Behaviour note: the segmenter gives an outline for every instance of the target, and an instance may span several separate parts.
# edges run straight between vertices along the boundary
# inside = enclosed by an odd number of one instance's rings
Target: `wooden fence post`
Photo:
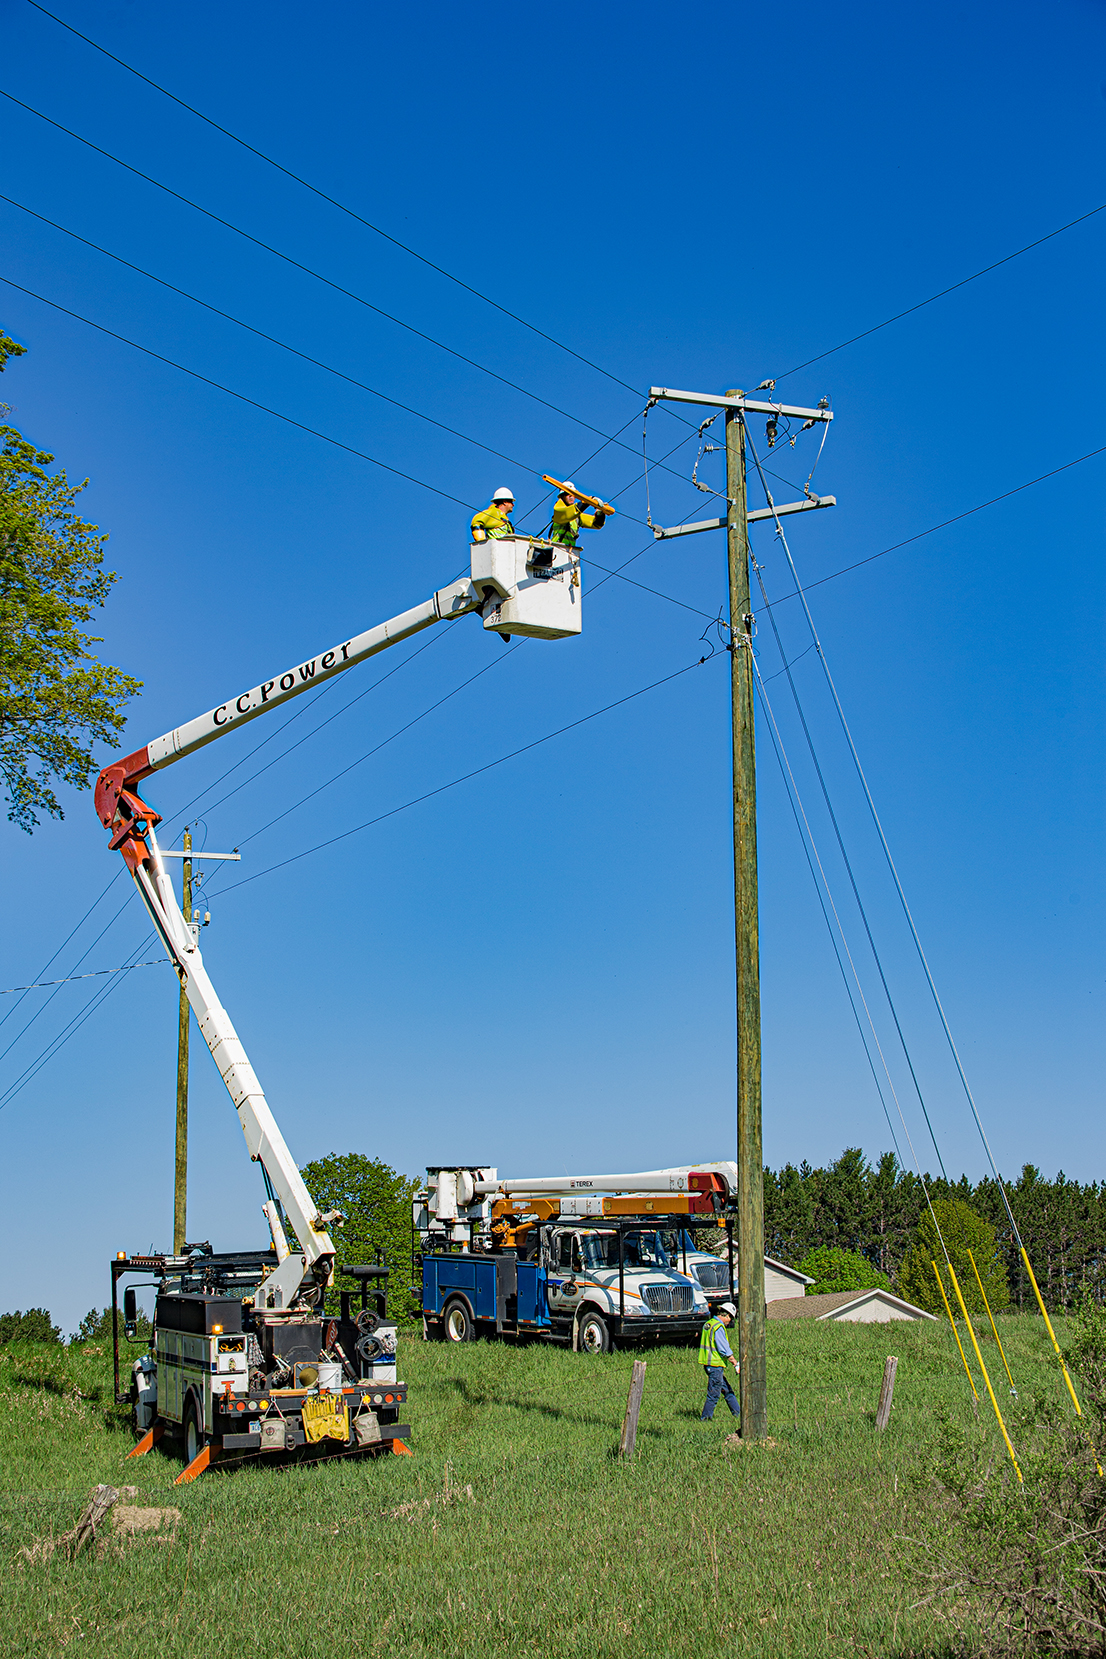
[[[897,1357],[890,1356],[886,1359],[876,1417],[876,1428],[881,1431],[887,1429],[892,1409],[892,1403],[898,1363]]]
[[[642,1360],[634,1360],[625,1416],[619,1446],[619,1457],[624,1458],[632,1457],[634,1453],[639,1416],[645,1382],[646,1362]]]

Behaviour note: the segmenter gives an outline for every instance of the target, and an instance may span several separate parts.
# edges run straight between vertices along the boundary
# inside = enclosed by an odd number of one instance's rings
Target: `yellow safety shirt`
[[[592,511],[582,511],[579,503],[566,504],[558,497],[553,510],[552,526],[549,532],[549,539],[573,547],[577,544],[579,528],[596,528],[596,513]]]
[[[489,539],[496,539],[516,533],[509,517],[494,503],[472,517],[471,528],[474,533],[481,529]]]

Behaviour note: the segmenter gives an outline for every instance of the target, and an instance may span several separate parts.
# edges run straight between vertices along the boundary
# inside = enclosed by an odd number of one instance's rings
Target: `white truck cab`
[[[666,1252],[660,1230],[646,1226],[630,1229],[562,1225],[542,1228],[541,1248],[547,1272],[547,1294],[551,1334],[571,1334],[573,1348],[589,1353],[607,1353],[612,1348],[612,1332],[621,1327],[624,1341],[645,1341],[696,1335],[710,1310],[706,1293],[695,1279],[678,1271]],[[622,1238],[621,1269],[619,1259],[619,1232]]]

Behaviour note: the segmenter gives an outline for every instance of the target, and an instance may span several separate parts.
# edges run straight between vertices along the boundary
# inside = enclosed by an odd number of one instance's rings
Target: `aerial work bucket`
[[[481,612],[485,629],[502,634],[557,639],[581,633],[580,555],[568,546],[533,541],[527,537],[502,536],[471,544],[471,580],[476,590],[487,595]]]

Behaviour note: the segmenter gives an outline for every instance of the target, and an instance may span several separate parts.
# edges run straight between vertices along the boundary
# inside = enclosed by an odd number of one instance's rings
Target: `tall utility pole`
[[[188,1116],[190,1005],[182,979],[179,1006],[174,1186],[174,1254],[182,1254],[186,1240],[187,1210]],[[181,850],[161,849],[162,859],[182,858],[182,914],[193,935],[198,937],[198,910],[193,917],[194,886],[200,888],[203,878],[202,873],[193,878],[193,861],[240,861],[240,854],[193,853],[191,832],[184,826]],[[211,917],[206,912],[202,924],[206,926]]]
[[[730,614],[737,1057],[738,1267],[738,1329],[742,1436],[754,1440],[767,1435],[762,1124],[761,1119],[761,1046],[754,700],[748,527],[750,522],[835,504],[833,497],[807,497],[803,502],[747,511],[744,419],[747,411],[798,418],[811,423],[833,419],[828,409],[811,410],[753,401],[736,389],[722,397],[652,387],[651,401],[675,401],[725,409],[727,517],[653,531],[657,540],[724,527],[727,533]]]
[[[757,1440],[767,1434],[763,1181],[761,1109],[761,1044],[755,748],[751,613],[745,463],[744,417],[740,410],[728,407],[725,416],[732,723],[733,818],[737,1031],[737,1131],[739,1255],[738,1322],[742,1434]]]
[[[180,994],[178,1041],[174,1203],[174,1254],[181,1255],[186,1239],[189,1050],[190,1006],[186,992],[182,983]],[[188,925],[192,927],[192,838],[187,825],[183,832],[183,879],[182,912]]]

